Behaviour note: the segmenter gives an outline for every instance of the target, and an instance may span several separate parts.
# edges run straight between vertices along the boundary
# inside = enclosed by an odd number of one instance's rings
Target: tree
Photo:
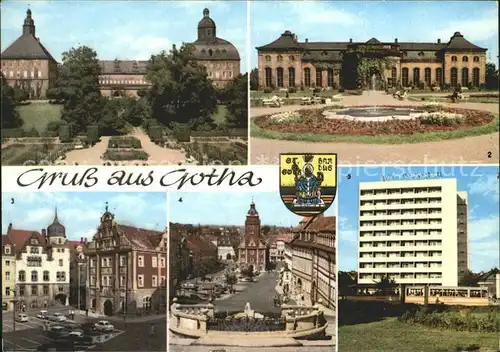
[[[355,295],[356,293],[356,287],[355,289],[356,282],[355,278],[352,272],[346,272],[340,271],[338,277],[338,285],[339,295],[343,297],[348,296]]]
[[[467,271],[463,277],[459,280],[459,286],[473,287],[478,286],[478,281],[481,275],[479,274],[473,273],[472,271],[468,270]]]
[[[264,225],[263,227],[262,225],[261,231],[261,235],[262,233],[263,237],[267,237],[267,236],[271,230],[271,227],[268,225]]]
[[[395,293],[395,289],[397,285],[394,279],[391,279],[387,276],[385,276],[380,279],[380,281],[376,282],[376,294],[385,296],[386,295],[394,295]]]
[[[233,273],[227,273],[225,274],[225,278],[224,280],[227,286],[228,285],[230,289],[231,294],[233,291],[233,285],[237,283],[238,280],[237,279],[236,275]]]
[[[229,126],[240,128],[247,128],[248,124],[248,74],[243,75],[238,75],[230,84],[226,86],[226,93],[225,95],[229,102],[228,105],[228,113],[227,122]]]
[[[193,49],[192,45],[184,45],[178,50],[175,44],[168,54],[164,50],[159,54],[152,56],[147,67],[146,79],[153,85],[147,95],[151,101],[152,111],[152,117],[161,123],[169,126],[175,122],[189,124],[191,128],[196,128],[197,126],[213,122],[211,116],[215,112],[217,102],[215,89],[208,77],[205,69],[194,61],[191,53]]]
[[[249,265],[249,266],[241,270],[241,274],[245,277],[251,279],[253,279],[254,275],[254,269],[253,265]]]
[[[96,52],[92,49],[86,46],[82,46],[63,53],[62,58],[63,63],[59,70],[59,74],[56,84],[56,88],[51,92],[51,96],[61,98],[64,102],[61,119],[72,125],[75,132],[84,132],[87,126],[98,122],[101,116],[102,110],[104,106],[104,102],[101,98],[99,83],[99,76],[101,69]],[[110,122],[104,122],[107,126]]]
[[[23,121],[20,117],[18,112],[15,108],[14,92],[13,88],[8,85],[7,81],[2,73],[0,73],[1,85],[1,100],[0,104],[1,118],[1,125],[2,129],[17,128],[23,126]]]
[[[251,71],[250,76],[250,90],[254,91],[258,90],[259,86],[258,68],[255,68]]]
[[[103,109],[101,113],[101,117],[98,122],[99,130],[102,134],[107,135],[122,134],[126,132],[126,121],[124,117],[126,115],[129,104],[127,100],[123,99],[103,99]]]
[[[486,63],[485,83],[487,89],[495,90],[499,91],[499,71],[496,67],[494,63]]]

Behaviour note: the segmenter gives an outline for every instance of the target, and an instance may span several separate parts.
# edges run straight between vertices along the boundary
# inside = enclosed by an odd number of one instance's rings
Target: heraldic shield
[[[284,203],[289,210],[298,215],[305,216],[314,216],[322,213],[328,209],[335,199],[337,188],[337,154],[280,154],[280,194]]]

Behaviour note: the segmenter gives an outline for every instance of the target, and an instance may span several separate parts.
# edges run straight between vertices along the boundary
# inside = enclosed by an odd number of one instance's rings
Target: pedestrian
[[[150,335],[152,338],[155,334],[156,328],[154,324],[152,324],[151,327],[151,331]]]

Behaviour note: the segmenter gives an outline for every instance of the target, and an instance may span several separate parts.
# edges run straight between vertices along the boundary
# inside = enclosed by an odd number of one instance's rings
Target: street
[[[90,346],[93,351],[137,351],[141,350],[152,351],[166,351],[166,321],[165,316],[147,320],[134,322],[132,318],[127,323],[115,318],[110,318],[109,320],[115,329],[113,333],[109,334],[101,334],[102,343]],[[13,331],[12,312],[5,312],[2,317],[2,325],[3,331],[2,336],[4,347],[3,351],[35,351],[40,345],[48,343],[52,341],[45,336],[43,328],[43,320],[37,318],[36,315],[40,310],[28,311],[29,321],[25,323],[16,322],[15,327],[15,331]],[[106,318],[88,318],[76,315],[74,323],[79,324],[87,322],[95,322],[99,320],[106,320]],[[48,308],[49,314],[59,312],[64,314],[68,314],[68,307]],[[151,326],[155,325],[155,334],[151,337]],[[51,323],[55,325],[67,325],[67,323]]]
[[[169,352],[260,352],[264,350],[267,352],[297,352],[297,347],[289,346],[291,347],[239,347],[217,346],[182,345],[181,345],[169,345]],[[307,346],[307,352],[330,352],[335,351],[335,346]]]
[[[275,288],[277,283],[278,273],[264,273],[255,279],[255,282],[245,283],[246,288],[236,294],[224,299],[215,301],[215,305],[216,311],[229,311],[233,312],[238,310],[243,311],[247,302],[249,302],[252,310],[262,313],[270,312],[277,313],[281,312],[281,307],[274,307],[273,299],[276,294]]]

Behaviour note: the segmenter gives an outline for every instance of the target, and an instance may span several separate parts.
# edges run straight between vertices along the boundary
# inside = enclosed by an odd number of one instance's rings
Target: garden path
[[[159,146],[152,142],[148,135],[145,134],[141,129],[136,127],[132,130],[131,136],[135,137],[141,141],[142,150],[148,154],[149,154],[149,158],[147,162],[150,165],[175,165],[185,162],[185,156],[180,150],[170,149]]]
[[[85,149],[73,150],[66,153],[66,157],[65,161],[68,166],[81,165],[90,165],[95,166],[104,164],[101,157],[106,151],[110,137],[106,136],[102,136],[100,141],[90,148]]]
[[[379,144],[363,144],[340,142],[323,142],[291,141],[255,138],[251,138],[251,164],[279,164],[279,153],[283,152],[310,153],[333,152],[341,155],[341,164],[442,164],[447,163],[460,164],[499,163],[499,142],[500,134],[496,133],[467,137],[459,139],[395,145]],[[370,105],[375,101],[377,105],[390,105],[419,106],[421,102],[411,101],[399,101],[390,96],[380,92],[371,92],[362,96],[343,96],[343,105],[350,106]],[[287,111],[293,111],[311,108],[310,106],[293,105],[276,108],[251,108],[251,117]],[[450,107],[474,109],[487,111],[498,114],[499,104],[471,103],[464,102],[456,104],[444,104]]]

